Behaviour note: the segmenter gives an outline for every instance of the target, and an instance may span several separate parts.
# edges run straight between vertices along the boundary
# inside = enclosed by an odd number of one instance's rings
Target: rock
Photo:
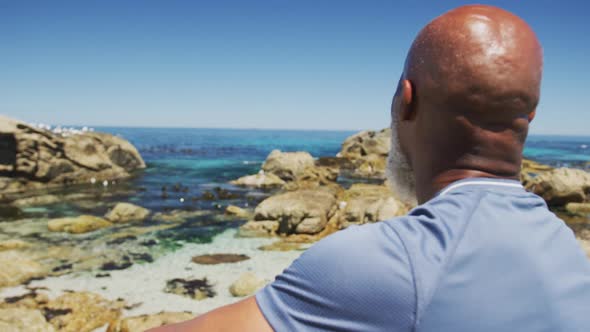
[[[0,204],[0,221],[19,219],[23,217],[23,214],[21,209],[15,206],[4,204]]]
[[[49,195],[43,195],[24,198],[18,199],[13,201],[12,204],[17,207],[33,206],[42,205],[47,205],[54,204],[60,202],[59,196],[47,194]]]
[[[226,215],[230,215],[235,216],[241,218],[248,218],[252,215],[249,211],[234,205],[230,205],[226,207],[225,212]]]
[[[0,251],[12,250],[25,248],[30,246],[30,244],[21,240],[17,239],[8,239],[10,240],[0,241]]]
[[[209,212],[205,211],[198,211],[176,210],[172,210],[171,212],[165,213],[158,212],[152,216],[152,219],[156,221],[164,222],[177,223],[181,223],[191,219],[205,215]]]
[[[582,215],[586,215],[590,214],[590,203],[567,203],[565,207],[566,211],[570,212],[570,213]]]
[[[49,231],[56,232],[66,232],[76,234],[91,232],[103,228],[108,227],[112,225],[109,221],[101,218],[89,215],[83,215],[76,217],[71,217],[52,219],[48,221],[48,227]]]
[[[177,278],[167,281],[165,292],[189,297],[190,298],[198,300],[202,300],[209,297],[214,297],[216,294],[211,285],[206,278],[189,280]]]
[[[150,210],[130,203],[117,203],[105,216],[106,219],[114,223],[124,223],[134,221],[142,221],[146,219],[150,214]]]
[[[191,319],[195,317],[192,313],[184,312],[160,312],[160,313],[149,315],[143,315],[125,318],[112,323],[108,326],[107,332],[143,332],[149,329],[159,327],[165,325],[177,323]]]
[[[121,138],[112,135],[92,132],[81,132],[55,133],[48,130],[36,128],[25,123],[0,115],[0,178],[0,191],[3,195],[11,193],[25,193],[30,194],[32,190],[44,189],[78,183],[90,183],[93,178],[95,182],[110,181],[116,179],[128,178],[134,170],[144,168],[145,164],[138,152],[130,143]]]
[[[553,168],[547,165],[544,165],[527,159],[523,159],[522,162],[520,175],[520,179],[522,183],[525,187],[529,185],[534,179],[538,174],[549,171],[553,170]]]
[[[527,189],[542,197],[550,205],[564,205],[570,202],[583,202],[586,198],[586,193],[590,191],[590,173],[577,169],[560,168],[540,174],[527,185]]]
[[[290,191],[304,189],[314,189],[320,186],[325,186],[334,185],[339,175],[339,168],[320,166],[312,166],[305,169],[292,181],[285,184],[284,189]]]
[[[286,183],[282,179],[275,175],[271,173],[259,172],[258,174],[241,177],[236,180],[229,182],[232,184],[238,186],[250,187],[264,189],[269,189],[281,187]]]
[[[238,235],[241,237],[262,237],[273,236],[277,234],[279,227],[279,223],[276,221],[253,221],[253,220],[246,223],[239,228]]]
[[[49,301],[44,310],[49,322],[59,331],[70,332],[90,332],[109,323],[118,319],[121,314],[121,309],[124,305],[123,303],[109,301],[97,294],[86,292],[73,292],[66,293],[53,300]]]
[[[308,248],[301,243],[292,242],[278,241],[276,242],[272,242],[274,243],[268,245],[264,245],[258,248],[259,250],[266,251],[283,251],[304,250]]]
[[[225,263],[234,263],[250,259],[247,255],[239,254],[211,254],[207,255],[194,256],[191,261],[198,264],[209,265],[213,265]]]
[[[352,175],[357,177],[385,179],[386,160],[389,153],[391,142],[391,130],[388,128],[380,131],[363,131],[349,137],[343,142],[341,150],[337,156],[348,159],[354,164]]]
[[[50,301],[47,295],[42,293],[37,292],[37,289],[33,288],[29,292],[22,295],[10,297],[5,298],[3,302],[0,302],[0,308],[13,308],[36,309],[40,309]]]
[[[242,297],[252,295],[266,284],[265,280],[260,278],[252,272],[246,272],[241,275],[229,288],[230,293],[235,297]]]
[[[353,184],[340,198],[339,210],[340,218],[340,226],[345,227],[351,224],[361,224],[386,220],[406,213],[407,209],[403,204],[394,198],[388,187],[382,185],[362,184]]]
[[[25,254],[11,250],[11,251],[0,252],[0,288],[10,286],[18,285],[31,279],[47,275],[48,271],[41,265]]]
[[[23,308],[7,308],[3,309],[0,309],[0,331],[7,332],[54,332],[55,328],[50,324],[48,323],[40,310]]]
[[[315,190],[299,190],[280,194],[267,198],[258,205],[255,210],[254,222],[273,222],[277,224],[277,233],[288,234],[298,233],[309,234],[314,234],[322,231],[331,215],[336,203],[336,199],[334,194],[328,190],[323,188],[319,188]],[[241,233],[247,232],[253,226],[246,226],[247,224],[242,227]]]
[[[284,181],[291,181],[296,179],[299,175],[303,173],[306,168],[314,166],[314,159],[308,152],[282,152],[279,150],[273,150],[268,156],[266,160],[262,166],[262,170],[266,173],[270,173],[276,175]]]

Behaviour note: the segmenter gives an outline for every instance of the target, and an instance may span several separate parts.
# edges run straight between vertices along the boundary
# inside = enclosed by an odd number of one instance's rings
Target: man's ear
[[[411,120],[415,117],[413,103],[413,99],[414,93],[412,85],[410,81],[404,78],[400,83],[400,92],[399,96],[400,100],[400,117],[402,121]]]
[[[529,123],[532,122],[536,115],[536,110],[533,110],[533,111],[529,113],[528,118]]]

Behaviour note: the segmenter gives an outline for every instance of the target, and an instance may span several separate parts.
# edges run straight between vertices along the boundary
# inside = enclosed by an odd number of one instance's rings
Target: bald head
[[[392,105],[392,150],[390,154],[390,180],[405,178],[406,188],[414,181],[418,202],[427,200],[442,187],[459,179],[471,177],[488,177],[518,179],[524,143],[539,100],[542,71],[542,48],[535,34],[525,21],[511,13],[496,7],[480,5],[470,5],[454,9],[436,18],[421,30],[409,50],[404,69]],[[400,172],[405,172],[406,176],[400,177]]]
[[[487,111],[515,111],[532,112],[538,103],[542,68],[542,49],[533,31],[523,20],[507,11],[495,7],[480,5],[472,5],[457,8],[433,20],[418,35],[409,51],[403,76],[414,84],[417,99],[429,103],[433,103],[442,108],[461,109],[468,112]]]

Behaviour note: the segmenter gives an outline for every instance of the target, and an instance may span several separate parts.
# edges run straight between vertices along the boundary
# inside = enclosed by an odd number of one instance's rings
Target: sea
[[[215,235],[228,229],[239,227],[245,220],[221,218],[226,206],[235,205],[245,208],[253,208],[262,200],[273,193],[264,191],[241,188],[230,185],[230,181],[245,175],[257,173],[269,153],[274,149],[285,151],[308,151],[313,157],[334,156],[339,152],[342,142],[356,132],[350,131],[259,130],[233,129],[133,128],[114,127],[97,127],[96,131],[106,132],[126,138],[137,148],[147,164],[146,169],[137,173],[132,179],[119,183],[95,184],[91,190],[109,193],[93,204],[82,204],[74,202],[64,202],[43,207],[32,207],[24,209],[26,216],[34,218],[49,218],[87,214],[102,215],[116,202],[127,201],[147,208],[155,212],[168,213],[179,210],[190,211],[209,211],[210,213],[195,217],[177,227],[159,232],[156,237],[174,242],[207,242]],[[526,158],[554,166],[576,167],[586,169],[590,164],[590,137],[556,136],[533,136],[529,137],[524,154]],[[88,186],[82,188],[68,188],[69,191],[89,191]]]

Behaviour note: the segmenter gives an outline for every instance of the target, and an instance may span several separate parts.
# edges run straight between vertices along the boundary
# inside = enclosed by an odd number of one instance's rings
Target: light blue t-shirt
[[[426,203],[412,210],[408,215],[377,223],[354,227],[336,233],[317,243],[305,252],[273,282],[255,296],[264,317],[276,331],[451,331],[455,332],[546,331],[590,332],[590,262],[578,244],[571,230],[549,210],[541,198],[524,190],[518,181],[481,179],[468,179],[453,183]]]

